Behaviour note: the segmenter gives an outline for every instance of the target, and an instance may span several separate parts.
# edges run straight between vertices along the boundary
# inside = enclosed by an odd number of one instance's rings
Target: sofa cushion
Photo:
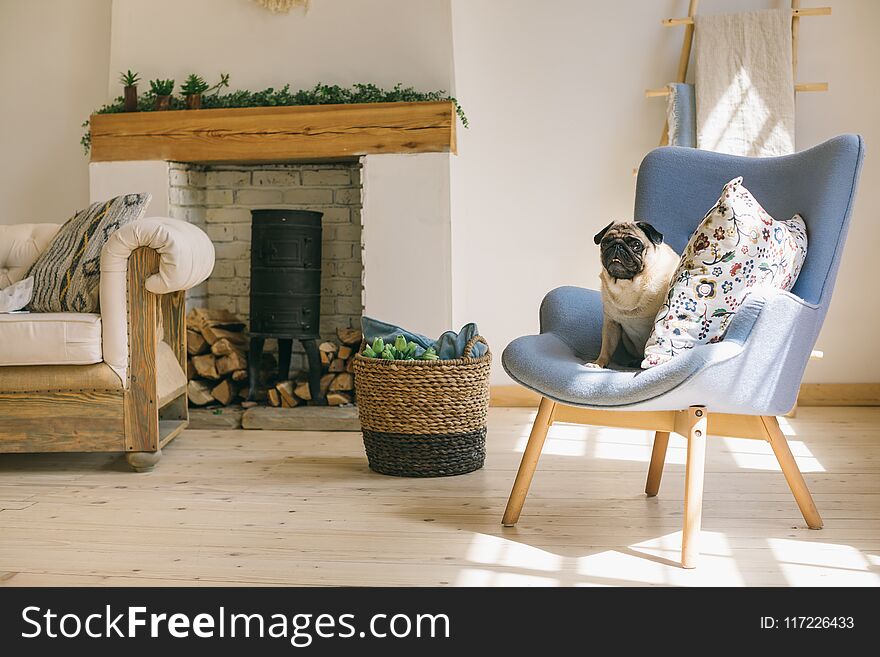
[[[82,365],[102,362],[102,328],[100,315],[81,313],[14,313],[0,315],[0,366],[29,365]]]
[[[111,234],[119,228],[142,217],[151,198],[149,194],[128,194],[102,202],[97,202],[78,212],[61,228],[30,270],[30,275],[34,276],[34,296],[28,308],[36,312],[75,312],[84,313],[97,312],[99,303],[100,261],[102,248]]]
[[[60,228],[60,224],[44,224],[22,224],[0,225],[0,289],[5,288],[21,280],[40,255],[47,247]]]

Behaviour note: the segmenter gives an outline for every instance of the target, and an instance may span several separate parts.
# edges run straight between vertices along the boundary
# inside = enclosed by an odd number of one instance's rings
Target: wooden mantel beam
[[[456,117],[454,105],[448,101],[355,104],[141,112],[135,113],[94,114],[91,118],[91,161],[167,160],[171,161],[215,163],[231,162],[242,163],[274,162],[347,157],[378,153],[456,152]]]

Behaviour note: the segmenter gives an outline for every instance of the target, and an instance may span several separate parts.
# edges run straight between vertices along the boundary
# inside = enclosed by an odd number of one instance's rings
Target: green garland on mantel
[[[313,88],[291,92],[289,83],[279,89],[269,88],[259,91],[240,90],[224,94],[216,93],[203,96],[201,109],[207,109],[340,104],[441,101],[452,102],[464,128],[468,128],[468,120],[457,99],[442,91],[420,92],[411,87],[404,87],[400,82],[391,89],[383,89],[373,84],[358,83],[349,88],[333,85],[318,84]],[[138,112],[155,111],[155,92],[147,91],[138,96]],[[123,113],[123,99],[120,95],[112,102],[96,110],[94,114]],[[88,119],[81,126],[87,129],[80,142],[86,155],[90,152],[91,135]],[[186,110],[185,101],[183,97],[171,96],[170,110]]]

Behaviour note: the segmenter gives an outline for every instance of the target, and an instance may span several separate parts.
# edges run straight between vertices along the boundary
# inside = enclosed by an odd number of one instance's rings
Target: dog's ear
[[[646,222],[636,222],[636,224],[646,235],[654,245],[660,245],[663,241],[663,235],[650,224]]]
[[[614,220],[606,226],[598,233],[594,237],[594,242],[597,246],[599,244],[606,233],[614,224]]]

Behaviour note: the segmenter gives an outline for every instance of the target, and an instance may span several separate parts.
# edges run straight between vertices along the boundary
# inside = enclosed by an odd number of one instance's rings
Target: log
[[[294,385],[292,381],[283,381],[276,384],[276,388],[281,398],[282,407],[292,408],[299,405],[299,401],[295,395],[294,389]]]
[[[339,347],[335,343],[329,342],[323,342],[318,347],[322,364],[325,366],[329,366],[330,362],[334,359]]]
[[[187,360],[186,375],[187,373],[187,380],[193,380],[197,375],[197,373],[191,359],[189,357]]]
[[[350,373],[354,373],[354,368],[355,356],[353,356],[346,362],[346,366],[345,371]]]
[[[354,352],[354,348],[350,346],[346,345],[340,346],[336,356],[339,359],[346,360],[352,356]]]
[[[311,393],[309,388],[308,381],[302,381],[297,384],[294,390],[296,396],[301,399],[307,401],[311,401]]]
[[[216,364],[216,369],[219,375],[223,376],[224,375],[229,374],[237,370],[247,369],[247,359],[240,352],[234,351],[230,354],[217,359]]]
[[[195,380],[190,380],[187,385],[187,395],[190,402],[197,406],[202,406],[215,400],[211,393],[211,389],[210,385],[203,381]]]
[[[344,372],[346,365],[346,361],[340,358],[336,358],[332,361],[331,361],[328,367],[328,372],[333,373],[337,373]]]
[[[197,355],[202,354],[208,351],[209,347],[207,342],[200,332],[188,328],[186,332],[187,346],[187,353],[190,355]]]
[[[270,406],[275,407],[279,407],[281,404],[281,398],[279,393],[275,388],[271,388],[267,390],[268,401]]]
[[[211,390],[211,395],[218,401],[225,406],[230,404],[235,399],[239,392],[239,387],[228,379],[224,379]]]
[[[248,339],[244,333],[229,330],[217,327],[209,327],[207,326],[201,329],[201,333],[207,341],[212,346],[221,339],[225,338],[237,346],[242,348],[248,344]]]
[[[307,380],[296,384],[294,391],[296,396],[303,400],[310,401],[311,399],[311,394]],[[325,396],[332,381],[337,375],[330,373],[321,376],[320,385],[322,391]]]
[[[246,381],[248,378],[248,371],[243,369],[233,371],[231,377],[233,381],[240,382]]]
[[[248,345],[246,344],[236,344],[227,338],[221,338],[209,347],[212,353],[218,356],[223,356],[228,355],[234,352],[242,353],[247,351]]]
[[[352,401],[350,396],[344,393],[338,392],[329,392],[326,398],[329,406],[340,406],[352,403]]]
[[[328,342],[322,342],[318,347],[320,351],[330,353],[335,355],[339,351],[339,346],[332,342],[326,341]]]
[[[213,354],[209,354],[199,355],[192,358],[193,365],[198,375],[204,378],[215,380],[219,380],[220,376],[216,368],[216,358]]]
[[[200,331],[207,327],[217,327],[231,331],[238,332],[245,330],[245,323],[239,318],[228,310],[220,309],[194,308],[188,315],[186,321],[188,328]]]
[[[358,329],[355,328],[339,327],[336,332],[339,339],[344,345],[358,347],[363,339],[362,332]]]
[[[329,385],[329,391],[334,392],[347,392],[354,389],[354,382],[353,375],[349,373],[340,373],[333,379]]]

